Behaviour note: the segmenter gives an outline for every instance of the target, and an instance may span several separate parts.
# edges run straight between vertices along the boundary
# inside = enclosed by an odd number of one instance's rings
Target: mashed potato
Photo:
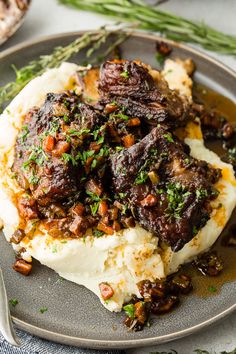
[[[42,228],[38,229],[29,222],[26,229],[35,228],[34,236],[30,239],[24,240],[18,245],[12,245],[15,250],[25,247],[26,251],[23,256],[27,261],[31,261],[31,256],[45,265],[53,269],[66,279],[85,286],[96,294],[107,309],[111,311],[117,311],[121,310],[123,303],[130,298],[131,294],[139,295],[136,282],[147,279],[163,278],[178,269],[181,264],[188,262],[200,253],[212,246],[228,221],[236,203],[236,184],[232,167],[222,162],[217,155],[204,147],[200,127],[191,123],[185,130],[185,142],[191,147],[191,155],[196,158],[205,160],[215,166],[222,169],[223,175],[216,185],[221,194],[212,202],[213,211],[210,219],[197,235],[177,253],[173,253],[170,248],[163,250],[158,245],[158,238],[139,226],[117,232],[110,236],[95,237],[90,235],[83,239],[77,239],[62,241],[51,238]],[[64,90],[68,85],[72,76],[79,67],[74,64],[64,63],[57,69],[51,69],[41,76],[31,81],[10,104],[0,118],[0,217],[3,221],[4,227],[4,233],[8,241],[13,233],[19,226],[21,221],[16,207],[15,196],[24,193],[12,177],[11,168],[13,161],[15,141],[21,127],[24,114],[34,106],[39,106],[43,101],[47,92],[59,92]],[[176,70],[175,79],[169,82],[167,73],[163,73],[172,89],[177,88],[179,78],[189,78],[182,64],[171,64],[172,72]],[[109,282],[114,290],[114,296],[106,302],[102,299],[99,289],[100,282]],[[191,98],[191,81],[185,80],[188,86],[183,87],[183,83],[179,86],[179,92]]]

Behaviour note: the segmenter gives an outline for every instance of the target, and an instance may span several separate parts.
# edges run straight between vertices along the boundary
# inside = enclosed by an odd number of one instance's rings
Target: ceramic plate
[[[98,348],[120,348],[152,345],[169,341],[191,334],[225,317],[236,309],[236,301],[235,294],[236,282],[229,282],[224,285],[219,295],[203,298],[193,295],[187,296],[180,307],[172,313],[165,315],[154,320],[152,326],[136,333],[128,332],[122,324],[123,314],[116,314],[108,312],[100,303],[97,297],[83,287],[61,279],[51,270],[35,262],[32,274],[28,277],[23,277],[11,269],[14,262],[14,253],[1,234],[0,241],[0,258],[9,298],[18,298],[19,304],[11,310],[15,322],[18,327],[38,336],[58,342],[79,346]],[[236,102],[236,93],[235,88],[236,74],[228,68],[199,52],[183,45],[170,42],[173,49],[171,56],[183,58],[191,57],[196,64],[197,68],[195,75],[195,80],[208,86]],[[42,54],[50,53],[55,46],[67,44],[81,34],[81,32],[48,37],[36,42],[32,42],[17,46],[0,54],[0,86],[14,78],[11,68],[13,62],[18,68]],[[155,43],[159,38],[154,35],[136,33],[122,45],[122,53],[124,58],[131,59],[140,59],[154,67],[158,67],[155,57]],[[82,53],[72,59],[77,63],[84,62],[86,56]],[[47,307],[48,311],[42,314],[38,311],[42,307]]]

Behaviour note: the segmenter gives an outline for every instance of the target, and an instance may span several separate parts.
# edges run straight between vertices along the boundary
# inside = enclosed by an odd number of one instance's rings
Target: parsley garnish
[[[43,146],[38,146],[34,145],[28,148],[32,150],[32,151],[28,159],[22,164],[22,168],[25,169],[27,169],[31,163],[35,163],[40,166],[43,164],[44,160],[48,160],[49,159],[47,155],[44,151],[42,147]]]
[[[129,78],[129,74],[127,70],[123,71],[120,75],[122,77],[128,79]]]
[[[73,166],[77,166],[78,164],[77,159],[73,156],[72,155],[67,153],[63,153],[62,156],[63,160],[66,162],[71,162]]]
[[[9,304],[14,307],[19,303],[17,299],[15,298],[9,300]]]
[[[29,131],[28,127],[29,126],[26,125],[22,126],[22,131],[23,131],[20,138],[21,138],[21,142],[24,143],[26,139],[27,135],[28,137]]]
[[[90,133],[90,129],[87,129],[86,128],[79,130],[80,131],[74,129],[70,129],[66,132],[71,136],[74,136],[78,137],[84,134],[86,134]]]
[[[209,286],[208,289],[209,292],[214,293],[218,290],[217,289],[215,286]]]
[[[52,248],[52,253],[57,253],[58,249],[57,251],[57,245],[53,245]]]
[[[47,307],[43,307],[41,308],[40,308],[39,312],[42,314],[48,311],[48,308]]]
[[[125,311],[126,315],[132,319],[136,318],[135,317],[135,308],[134,304],[130,304],[123,306],[123,310]]]
[[[116,113],[118,114],[113,114],[112,117],[114,118],[118,118],[122,119],[126,121],[128,121],[130,117],[122,113]]]
[[[94,230],[93,233],[94,236],[97,237],[102,237],[104,234],[105,233],[99,230]]]
[[[96,194],[92,192],[88,191],[86,191],[87,194],[94,203],[90,205],[90,208],[93,216],[94,215],[97,213],[100,201],[101,201],[101,198]]]
[[[185,190],[185,189],[180,183],[172,184],[169,183],[167,186],[167,191],[166,189],[168,203],[167,214],[169,216],[174,216],[178,220],[181,216],[182,210],[183,210],[186,198],[192,193],[190,192]]]
[[[148,173],[145,171],[140,171],[138,175],[135,180],[135,184],[141,184],[145,183],[148,178]]]
[[[165,134],[162,136],[169,142],[174,142],[174,141],[171,134],[169,133]]]
[[[38,184],[39,180],[39,177],[35,175],[35,171],[33,171],[32,175],[28,178],[30,179],[28,179],[30,184],[34,185]]]
[[[196,192],[196,198],[198,202],[200,200],[207,197],[208,195],[208,191],[204,189],[197,189]]]
[[[156,60],[160,63],[158,64],[163,65],[165,60],[165,56],[162,54],[158,52],[157,54],[156,52]]]

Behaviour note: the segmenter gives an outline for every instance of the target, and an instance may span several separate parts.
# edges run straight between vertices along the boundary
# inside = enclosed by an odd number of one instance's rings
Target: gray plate
[[[153,323],[151,327],[137,333],[129,333],[122,325],[123,315],[110,313],[102,306],[96,296],[83,287],[64,280],[62,282],[57,274],[36,262],[31,276],[23,277],[12,270],[11,266],[14,261],[14,253],[1,234],[0,241],[0,257],[9,298],[18,298],[19,304],[11,310],[18,327],[38,336],[63,343],[79,346],[98,348],[122,348],[151,345],[170,341],[193,333],[225,317],[236,309],[235,282],[225,284],[219,295],[206,298],[201,298],[194,296],[188,296],[180,307],[174,312],[158,318]],[[197,71],[194,78],[199,82],[203,83],[236,101],[236,94],[235,90],[236,74],[228,68],[199,52],[188,47],[170,42],[173,48],[172,56],[177,56],[182,58],[191,57],[197,65]],[[32,42],[17,46],[0,54],[0,75],[1,85],[13,78],[13,73],[9,66],[13,63],[19,67],[26,64],[30,60],[51,51],[53,47],[66,44],[76,38],[82,32],[48,37],[36,42]],[[153,35],[136,33],[122,45],[123,57],[129,59],[140,59],[156,67],[155,54],[155,41],[160,38]],[[84,62],[84,56],[81,54],[73,59],[77,62]],[[38,310],[44,306],[48,307],[48,312],[41,314]]]

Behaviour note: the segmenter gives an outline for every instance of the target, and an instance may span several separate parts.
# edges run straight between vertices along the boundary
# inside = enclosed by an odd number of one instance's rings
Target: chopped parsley
[[[156,58],[157,62],[161,65],[163,65],[165,60],[165,56],[162,54],[158,52],[157,54],[156,52]]]
[[[70,120],[68,116],[66,115],[64,115],[63,118],[62,118],[65,123],[69,123]]]
[[[94,236],[97,237],[102,237],[104,234],[105,233],[99,230],[94,230],[93,233]]]
[[[32,175],[28,178],[30,179],[28,179],[30,184],[34,185],[38,184],[39,180],[39,177],[35,175],[35,171],[33,171]]]
[[[129,72],[126,70],[124,71],[119,75],[122,77],[126,79],[130,78],[129,77]]]
[[[20,137],[21,138],[21,142],[24,143],[29,133],[29,130],[27,125],[23,125],[25,126],[22,126],[22,131],[23,131]]]
[[[196,197],[197,201],[198,201],[207,197],[208,195],[208,191],[204,189],[197,189],[196,192]]]
[[[151,154],[151,158],[146,160],[142,167],[140,168],[135,180],[135,184],[141,184],[145,183],[148,178],[148,169],[151,164],[156,156],[157,152],[157,150],[156,149],[152,149],[151,151],[150,149]]]
[[[217,289],[215,286],[209,286],[208,289],[209,292],[214,293],[218,290]]]
[[[100,201],[101,201],[101,198],[96,194],[92,192],[88,191],[86,191],[87,194],[93,202],[94,203],[90,205],[91,212],[93,216],[97,213]]]
[[[44,151],[42,147],[43,146],[32,145],[32,146],[28,148],[32,150],[30,155],[28,159],[22,164],[22,168],[25,169],[27,169],[30,165],[31,163],[35,163],[40,166],[42,165],[44,161],[50,159]]]
[[[121,192],[116,195],[114,196],[121,199],[124,199],[126,197],[126,193]]]
[[[124,120],[127,121],[131,118],[130,117],[122,113],[116,113],[118,114],[114,114],[113,113],[112,118],[119,118]]]
[[[90,133],[90,129],[87,129],[86,128],[79,130],[80,131],[73,129],[69,129],[67,132],[69,135],[73,137],[74,136],[78,137],[84,134],[86,134]]]
[[[174,142],[173,138],[171,134],[172,133],[166,133],[168,134],[164,134],[163,137],[169,142]]]
[[[95,154],[96,153],[92,150],[87,150],[89,151],[78,152],[75,158],[77,160],[75,161],[80,160],[83,165],[86,163],[87,159]]]
[[[52,248],[52,253],[57,253],[58,252],[57,247],[57,245],[53,245]]]
[[[140,171],[135,180],[135,184],[141,184],[145,183],[148,178],[148,173],[145,171]]]
[[[15,298],[9,300],[9,304],[14,307],[19,303],[17,299]]]
[[[167,186],[167,191],[166,189],[168,203],[167,214],[167,216],[172,216],[176,219],[180,219],[183,210],[186,198],[192,193],[188,191],[179,183],[171,184],[170,182]]]
[[[39,311],[42,315],[43,314],[48,311],[48,308],[47,307],[43,307],[39,309]]]
[[[130,304],[123,306],[123,310],[125,311],[126,315],[132,319],[136,318],[135,317],[135,308],[134,304]]]
[[[62,155],[62,159],[66,162],[69,162],[67,163],[71,162],[73,166],[77,166],[78,165],[78,161],[77,161],[76,157],[72,156],[72,155],[67,153],[63,153]]]
[[[94,202],[94,203],[90,205],[91,212],[93,216],[96,215],[97,211],[98,211],[99,203],[100,202]]]

